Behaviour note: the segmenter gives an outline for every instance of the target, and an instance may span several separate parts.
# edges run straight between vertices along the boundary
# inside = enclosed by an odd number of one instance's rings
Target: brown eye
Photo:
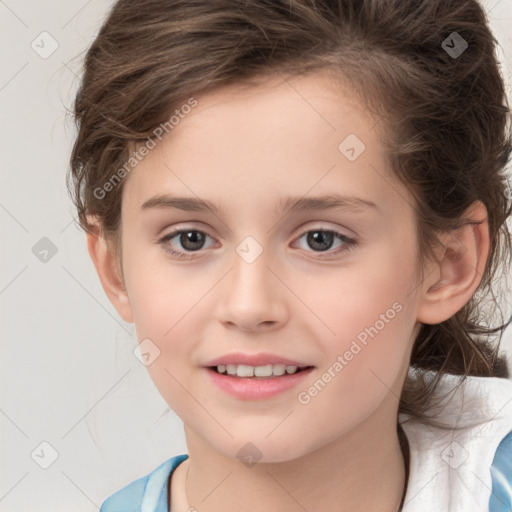
[[[190,256],[186,252],[197,252],[204,248],[204,244],[206,239],[209,235],[202,231],[193,229],[184,229],[180,230],[176,230],[166,235],[159,240],[159,242],[164,248],[168,252],[174,256],[181,258],[186,258]],[[177,237],[178,242],[181,246],[183,250],[177,250],[173,249],[177,242],[171,244],[170,242]]]
[[[305,238],[307,246],[313,250],[313,252],[322,253],[329,251],[337,240],[341,243],[338,250],[328,252],[328,254],[334,255],[351,249],[358,243],[356,241],[338,232],[332,230],[316,229],[314,230],[310,230],[301,235],[298,240]]]

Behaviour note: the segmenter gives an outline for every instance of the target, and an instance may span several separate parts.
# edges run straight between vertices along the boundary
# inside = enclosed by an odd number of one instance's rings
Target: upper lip
[[[257,366],[274,365],[281,364],[287,366],[307,367],[311,365],[289,359],[278,355],[266,353],[253,354],[235,353],[231,353],[216,358],[209,361],[204,365],[207,367],[222,365],[247,365],[257,367]]]

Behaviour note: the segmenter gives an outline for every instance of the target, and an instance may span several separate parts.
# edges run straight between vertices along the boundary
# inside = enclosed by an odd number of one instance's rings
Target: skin
[[[128,175],[122,195],[120,265],[116,266],[116,253],[99,232],[88,235],[88,248],[107,296],[125,321],[134,322],[139,342],[149,337],[161,353],[147,368],[159,392],[184,423],[189,459],[176,468],[171,483],[170,510],[187,510],[185,476],[189,506],[205,512],[296,510],[396,512],[405,484],[405,470],[396,427],[400,392],[406,375],[412,346],[421,323],[440,323],[462,308],[478,287],[490,246],[485,206],[475,202],[467,216],[484,222],[439,235],[438,259],[425,265],[421,280],[411,195],[392,175],[381,141],[382,123],[377,124],[353,94],[319,71],[311,75],[286,79],[274,76],[249,86],[234,85],[197,97],[198,105]],[[313,373],[298,387],[266,400],[238,400],[213,386],[203,366],[208,360],[235,351],[248,353],[271,352],[315,366]],[[296,397],[319,379],[366,327],[373,326],[397,302],[402,308],[355,357],[306,405]],[[377,208],[276,213],[281,198],[324,195],[335,193],[371,200]],[[170,208],[140,208],[148,199],[163,193],[209,200],[222,207],[222,212],[188,212]],[[336,237],[323,253],[303,235],[315,230],[332,230],[358,241],[350,250]],[[158,241],[176,228],[203,231],[208,235],[199,251],[181,245],[179,235],[163,244]],[[348,134],[356,134],[367,148],[353,163],[337,149]],[[264,251],[250,265],[235,252],[248,235],[253,237]],[[257,447],[262,457],[252,468],[241,463],[236,453],[249,441]],[[178,259],[165,251],[166,246],[190,255],[189,259]]]

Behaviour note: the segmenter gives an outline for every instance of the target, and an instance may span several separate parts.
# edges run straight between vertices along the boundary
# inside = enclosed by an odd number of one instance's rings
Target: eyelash
[[[189,232],[195,232],[210,237],[206,232],[196,229],[178,229],[162,237],[159,241],[157,242],[163,246],[164,250],[174,257],[182,259],[190,259],[195,252],[200,252],[200,249],[196,251],[190,251],[187,253],[176,251],[170,247],[170,246],[167,242],[174,238],[177,235]],[[332,233],[335,237],[337,239],[343,242],[344,248],[336,250],[334,253],[326,251],[312,251],[320,255],[328,252],[329,255],[336,255],[340,253],[352,250],[358,245],[357,241],[346,236],[334,230],[322,229],[312,229],[304,232],[296,239],[299,240],[309,233],[315,233],[319,232],[326,233]],[[320,256],[320,258],[327,258],[324,256]]]

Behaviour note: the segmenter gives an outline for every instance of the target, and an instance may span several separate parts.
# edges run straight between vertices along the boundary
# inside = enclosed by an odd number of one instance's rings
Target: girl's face
[[[326,446],[342,436],[360,432],[381,434],[385,425],[394,425],[401,388],[407,371],[411,347],[417,329],[417,243],[411,196],[392,175],[378,134],[382,128],[352,96],[334,85],[324,73],[290,79],[274,78],[253,88],[232,86],[196,98],[197,106],[180,108],[170,133],[136,165],[126,180],[122,202],[122,263],[128,302],[124,320],[133,321],[150,376],[166,401],[196,436],[225,456],[253,455],[263,462],[292,460]],[[215,375],[208,367],[213,362],[245,362],[233,354],[251,356],[267,355],[253,366],[265,366],[283,359],[311,367],[292,378],[285,376],[262,380]]]

